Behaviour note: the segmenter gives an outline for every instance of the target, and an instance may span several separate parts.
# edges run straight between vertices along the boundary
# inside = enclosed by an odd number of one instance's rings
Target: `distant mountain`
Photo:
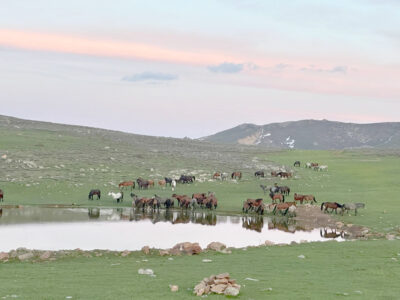
[[[279,123],[274,123],[265,125],[245,124],[200,139],[212,142],[234,144],[256,145],[274,148],[305,149],[313,149],[317,150],[332,149],[365,148],[379,148],[383,149],[400,148],[400,122],[363,124],[346,123],[324,120],[303,120],[298,121]]]

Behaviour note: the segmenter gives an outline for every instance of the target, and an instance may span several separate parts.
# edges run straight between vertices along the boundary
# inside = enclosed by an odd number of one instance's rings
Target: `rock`
[[[202,248],[200,247],[198,243],[197,243],[183,242],[185,243],[180,243],[175,245],[170,251],[171,254],[176,255],[182,254],[193,255],[198,254],[202,252]]]
[[[147,255],[150,254],[150,247],[149,246],[146,246],[142,247],[141,251],[145,254]]]
[[[267,240],[265,242],[266,247],[267,246],[271,246],[275,245],[275,243],[271,241]]]
[[[210,250],[217,251],[221,251],[226,248],[226,245],[222,243],[218,242],[211,242],[211,243],[207,245],[207,249]]]
[[[246,279],[245,277],[245,280],[252,281],[260,281],[257,279],[247,277]]]
[[[159,250],[160,257],[161,256],[171,255],[169,254],[171,253],[167,250]]]
[[[154,275],[154,271],[151,269],[139,269],[138,272],[138,274],[143,275]]]
[[[394,240],[395,239],[395,235],[389,234],[387,234],[386,237],[387,240]]]
[[[123,257],[124,257],[128,256],[131,252],[128,250],[126,250],[122,252],[121,255]]]
[[[308,243],[308,241],[306,240],[300,240],[300,242],[301,244],[306,243]]]
[[[303,255],[299,255],[298,258],[303,259],[306,257]]]
[[[238,289],[234,287],[227,287],[224,292],[225,295],[232,296],[237,296],[239,293],[239,289]]]
[[[203,259],[202,262],[207,263],[212,262],[212,260],[208,259]]]
[[[344,227],[344,223],[340,222],[336,222],[336,226],[339,230],[340,229]]]
[[[9,258],[9,254],[5,252],[0,252],[0,261],[8,260]]]
[[[51,252],[49,251],[45,251],[40,257],[41,260],[48,260],[51,256]]]
[[[34,257],[34,254],[31,252],[27,252],[29,253],[22,254],[18,256],[18,258],[20,261],[24,261],[30,259]]]
[[[220,253],[227,254],[231,254],[232,252],[232,251],[228,249],[224,249],[218,252]]]
[[[346,225],[348,226],[347,227],[351,228],[351,227],[354,225],[350,223]]]
[[[179,289],[180,288],[176,285],[170,285],[170,288],[171,292],[177,292]]]
[[[211,292],[218,294],[223,294],[227,286],[224,284],[218,284],[211,287]]]
[[[216,279],[220,279],[229,278],[230,277],[229,273],[224,273],[220,274],[215,277]]]

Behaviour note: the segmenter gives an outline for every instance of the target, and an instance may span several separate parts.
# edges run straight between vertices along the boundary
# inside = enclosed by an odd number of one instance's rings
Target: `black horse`
[[[166,177],[164,179],[166,183],[167,186],[169,184],[171,187],[172,180],[174,179]]]
[[[179,179],[178,178],[178,182],[183,183],[193,183],[195,180],[195,176],[185,175],[181,175]]]
[[[298,166],[299,168],[301,164],[301,162],[299,161],[295,161],[294,163],[294,167]]]
[[[254,174],[255,177],[260,177],[258,178],[262,177],[262,179],[265,175],[264,176],[264,171],[256,171]]]
[[[98,201],[101,197],[101,191],[98,189],[94,189],[90,190],[90,192],[88,198],[89,200],[93,200],[93,196],[96,195],[97,195],[97,199]]]

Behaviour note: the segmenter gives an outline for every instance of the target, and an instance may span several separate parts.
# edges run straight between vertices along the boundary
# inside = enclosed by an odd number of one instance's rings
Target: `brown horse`
[[[302,205],[304,201],[317,202],[314,196],[312,195],[304,195],[295,193],[294,196],[294,200],[296,201],[300,201],[300,202]]]
[[[242,177],[242,172],[236,172],[236,171],[231,174],[231,179],[236,179],[240,180]]]
[[[0,201],[4,202],[2,201],[4,201],[3,197],[4,199],[4,194],[3,190],[0,189]]]
[[[119,183],[118,187],[119,187],[120,190],[121,188],[124,189],[125,187],[129,187],[130,185],[131,190],[135,188],[135,182],[133,181],[126,181]]]
[[[328,210],[329,207],[331,210],[331,212],[332,214],[334,210],[337,215],[337,208],[341,208],[343,211],[343,205],[340,204],[336,202],[323,202],[321,205],[321,212],[323,209],[323,207],[325,207],[324,211],[326,212],[330,212]]]
[[[207,197],[207,198],[203,200],[203,203],[205,207],[211,210],[214,208],[215,209],[217,208],[218,202],[217,198],[212,194],[208,196]]]
[[[263,200],[262,198],[257,198],[259,199],[246,199],[248,200],[244,201],[242,211],[247,213],[250,210],[254,211],[260,214],[262,214],[264,213]]]
[[[166,181],[164,180],[159,180],[158,183],[158,185],[164,187],[166,185]]]
[[[276,174],[278,175],[277,176],[281,177],[282,178],[290,178],[292,177],[292,173],[290,172],[280,172]]]
[[[272,177],[277,177],[278,175],[279,174],[275,171],[272,171],[271,174]]]
[[[288,202],[286,203],[282,203],[276,204],[273,210],[273,214],[276,214],[277,211],[279,211],[284,215],[286,215],[289,209],[289,207],[293,205],[296,206],[296,204],[292,202]]]
[[[147,180],[149,187],[151,186],[154,187],[154,180]]]
[[[285,201],[285,198],[283,194],[277,193],[273,194],[275,193],[271,193],[270,196],[272,200],[272,203],[276,203],[276,200],[279,200],[280,203]]]
[[[221,173],[219,172],[215,172],[212,178],[213,179],[220,179],[221,177]]]
[[[173,198],[177,199],[179,207],[180,205],[181,207],[181,201],[185,200],[186,198],[190,198],[186,195],[178,195],[174,193],[172,196]]]

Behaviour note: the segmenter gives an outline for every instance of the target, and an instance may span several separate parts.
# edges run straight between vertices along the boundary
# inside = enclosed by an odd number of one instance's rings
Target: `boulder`
[[[8,260],[9,258],[9,254],[5,252],[0,252],[0,261]]]
[[[171,292],[177,292],[179,289],[180,288],[176,285],[170,285],[170,288]]]
[[[169,254],[171,253],[167,250],[159,250],[160,257],[161,256],[171,255]]]
[[[138,274],[143,275],[154,275],[154,271],[151,269],[139,269],[138,272]]]
[[[24,261],[30,259],[34,257],[34,254],[31,252],[27,252],[29,253],[22,254],[18,256],[18,258],[20,261]]]
[[[229,273],[223,273],[218,275],[212,275],[208,278],[204,278],[201,282],[194,287],[194,293],[198,296],[202,296],[206,295],[210,293],[220,294],[224,294],[228,296],[238,296],[240,289],[240,285],[238,285],[234,279],[230,279]]]
[[[275,245],[275,243],[271,241],[267,240],[265,242],[266,247],[267,246],[271,246]]]
[[[193,255],[198,254],[202,252],[202,248],[200,247],[198,243],[197,243],[183,242],[185,243],[180,243],[175,245],[170,251],[171,254],[176,255],[182,254]]]
[[[225,289],[224,294],[228,296],[237,296],[239,294],[240,288],[239,289],[235,287],[231,286]]]
[[[211,287],[211,292],[218,294],[223,294],[227,286],[225,285],[227,284],[217,284]]]
[[[207,245],[207,249],[210,250],[217,251],[221,251],[226,248],[226,245],[222,243],[218,242],[211,242],[211,243]]]
[[[142,247],[141,251],[145,254],[147,255],[150,254],[150,247],[149,246],[146,246]]]
[[[124,257],[128,256],[131,252],[128,250],[126,250],[122,252],[121,255],[123,257]]]
[[[40,257],[41,260],[48,260],[51,256],[51,252],[49,251],[45,251]]]

